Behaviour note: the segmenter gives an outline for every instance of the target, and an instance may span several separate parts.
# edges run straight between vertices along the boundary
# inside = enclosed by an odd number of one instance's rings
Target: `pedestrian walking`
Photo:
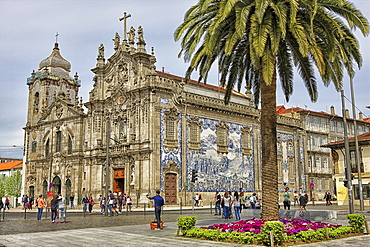
[[[102,198],[100,201],[100,205],[101,211],[100,209],[101,214],[104,214],[105,212],[106,203],[106,199],[107,198],[103,197]]]
[[[9,208],[10,201],[8,197],[7,196],[5,200],[5,204],[4,211],[7,207],[8,209],[9,210],[10,210],[10,206]]]
[[[123,200],[123,196],[121,192],[118,192],[117,201],[117,205],[119,214],[121,214],[122,210]]]
[[[241,210],[246,208],[245,203],[244,196],[244,192],[240,192],[239,196],[240,198],[240,205],[241,203],[240,208],[240,214],[241,212],[243,211]]]
[[[198,206],[199,208],[199,196],[197,192],[194,198],[193,197],[194,201],[194,206]]]
[[[127,206],[127,210],[130,212],[132,212],[132,198],[129,196],[127,196],[126,200]]]
[[[0,213],[2,209],[4,210],[5,210],[3,201],[1,196],[0,199]],[[3,208],[4,208],[4,209],[3,209]]]
[[[29,208],[31,211],[34,203],[34,201],[33,197],[30,196],[29,199]]]
[[[92,214],[92,210],[94,205],[94,201],[91,193],[90,196],[88,200],[89,214]]]
[[[40,221],[42,220],[42,215],[45,204],[45,201],[43,197],[41,196],[43,195],[39,195],[39,196],[36,200],[36,205],[38,209],[37,220]]]
[[[70,202],[70,209],[74,209],[74,193],[72,192],[70,196],[70,200],[69,198]]]
[[[253,193],[251,197],[250,195],[249,201],[250,199],[251,209],[256,209],[256,205],[257,199],[256,193]]]
[[[283,202],[284,206],[284,210],[290,210],[291,201],[290,200],[291,193],[289,191],[289,187],[286,187],[285,189],[284,196],[284,200]]]
[[[108,202],[109,216],[113,216],[113,212],[114,200],[114,196],[113,199],[110,195],[108,198]]]
[[[240,204],[241,206],[240,202],[241,200],[239,196],[238,192],[234,192],[234,198],[233,203],[235,216],[235,220],[240,220]]]
[[[224,194],[223,199],[222,197],[223,207],[223,211],[224,221],[228,221],[228,220],[230,216],[230,207],[232,199],[228,191],[227,190]]]
[[[150,197],[147,194],[147,198],[151,199],[149,200],[154,200],[155,213],[155,217],[157,222],[157,228],[155,229],[159,230],[162,228],[160,228],[161,220],[161,214],[162,206],[164,205],[164,201],[163,197],[160,196],[160,192],[158,189],[156,192],[156,196]]]
[[[89,199],[87,195],[85,195],[82,200],[83,206],[83,212],[85,213],[87,210]]]
[[[300,208],[300,210],[306,210],[306,206],[308,202],[308,197],[306,193],[304,193],[300,196],[299,200]]]
[[[28,196],[27,195],[23,195],[22,200],[23,206],[25,209],[29,208],[28,200]]]
[[[65,200],[60,193],[57,200],[58,200],[58,223],[67,223],[66,218]]]
[[[52,199],[50,204],[51,206],[50,205],[51,209],[51,215],[52,223],[55,223],[57,213],[58,205],[58,195],[54,195],[53,199]]]
[[[296,204],[300,203],[297,201],[299,201],[299,197],[300,197],[297,191],[294,191],[294,195],[293,193],[294,197],[294,206],[296,206]]]
[[[217,190],[214,197],[215,207],[215,215],[221,215],[221,196],[219,192]]]
[[[330,192],[326,192],[324,198],[326,201],[326,206],[328,206],[332,205],[331,200],[332,197],[331,196]]]
[[[198,197],[199,202],[199,206],[202,207],[203,207],[203,201],[202,196],[203,195],[199,194],[199,199]]]

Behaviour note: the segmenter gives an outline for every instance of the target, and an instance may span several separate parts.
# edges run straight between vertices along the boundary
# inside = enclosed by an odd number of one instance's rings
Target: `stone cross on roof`
[[[127,24],[126,22],[127,18],[131,17],[131,14],[127,14],[125,11],[123,14],[123,17],[119,18],[119,21],[122,21],[123,20],[124,31],[123,42],[126,43],[127,43],[126,35],[127,33]]]

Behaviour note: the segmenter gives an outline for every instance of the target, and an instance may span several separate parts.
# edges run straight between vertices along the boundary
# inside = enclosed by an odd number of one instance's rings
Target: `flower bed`
[[[243,220],[233,223],[217,224],[207,227],[201,227],[201,229],[219,229],[223,232],[242,232],[240,233],[251,232],[257,234],[259,234],[264,225],[267,220],[259,219],[250,219],[248,220]],[[285,230],[284,233],[288,236],[293,235],[301,231],[315,231],[318,229],[326,227],[329,228],[336,228],[341,225],[335,225],[327,223],[317,222],[312,222],[308,220],[303,220],[297,219],[287,220],[281,219],[277,221],[283,222]]]

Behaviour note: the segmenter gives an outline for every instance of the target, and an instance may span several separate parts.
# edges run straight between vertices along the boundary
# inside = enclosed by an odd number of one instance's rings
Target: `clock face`
[[[118,97],[117,102],[120,104],[124,103],[126,99],[125,96],[122,95]]]

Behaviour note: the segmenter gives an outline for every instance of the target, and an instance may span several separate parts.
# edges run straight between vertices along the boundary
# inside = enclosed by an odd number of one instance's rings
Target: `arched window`
[[[39,100],[40,102],[39,92],[36,92],[34,96],[34,109],[33,113],[36,114],[40,113],[39,112]]]
[[[47,181],[45,179],[43,182],[43,187],[42,185],[43,189],[43,198],[46,198],[47,197],[48,185]]]
[[[45,156],[47,157],[49,154],[50,150],[50,146],[49,139],[47,139],[45,146]]]

